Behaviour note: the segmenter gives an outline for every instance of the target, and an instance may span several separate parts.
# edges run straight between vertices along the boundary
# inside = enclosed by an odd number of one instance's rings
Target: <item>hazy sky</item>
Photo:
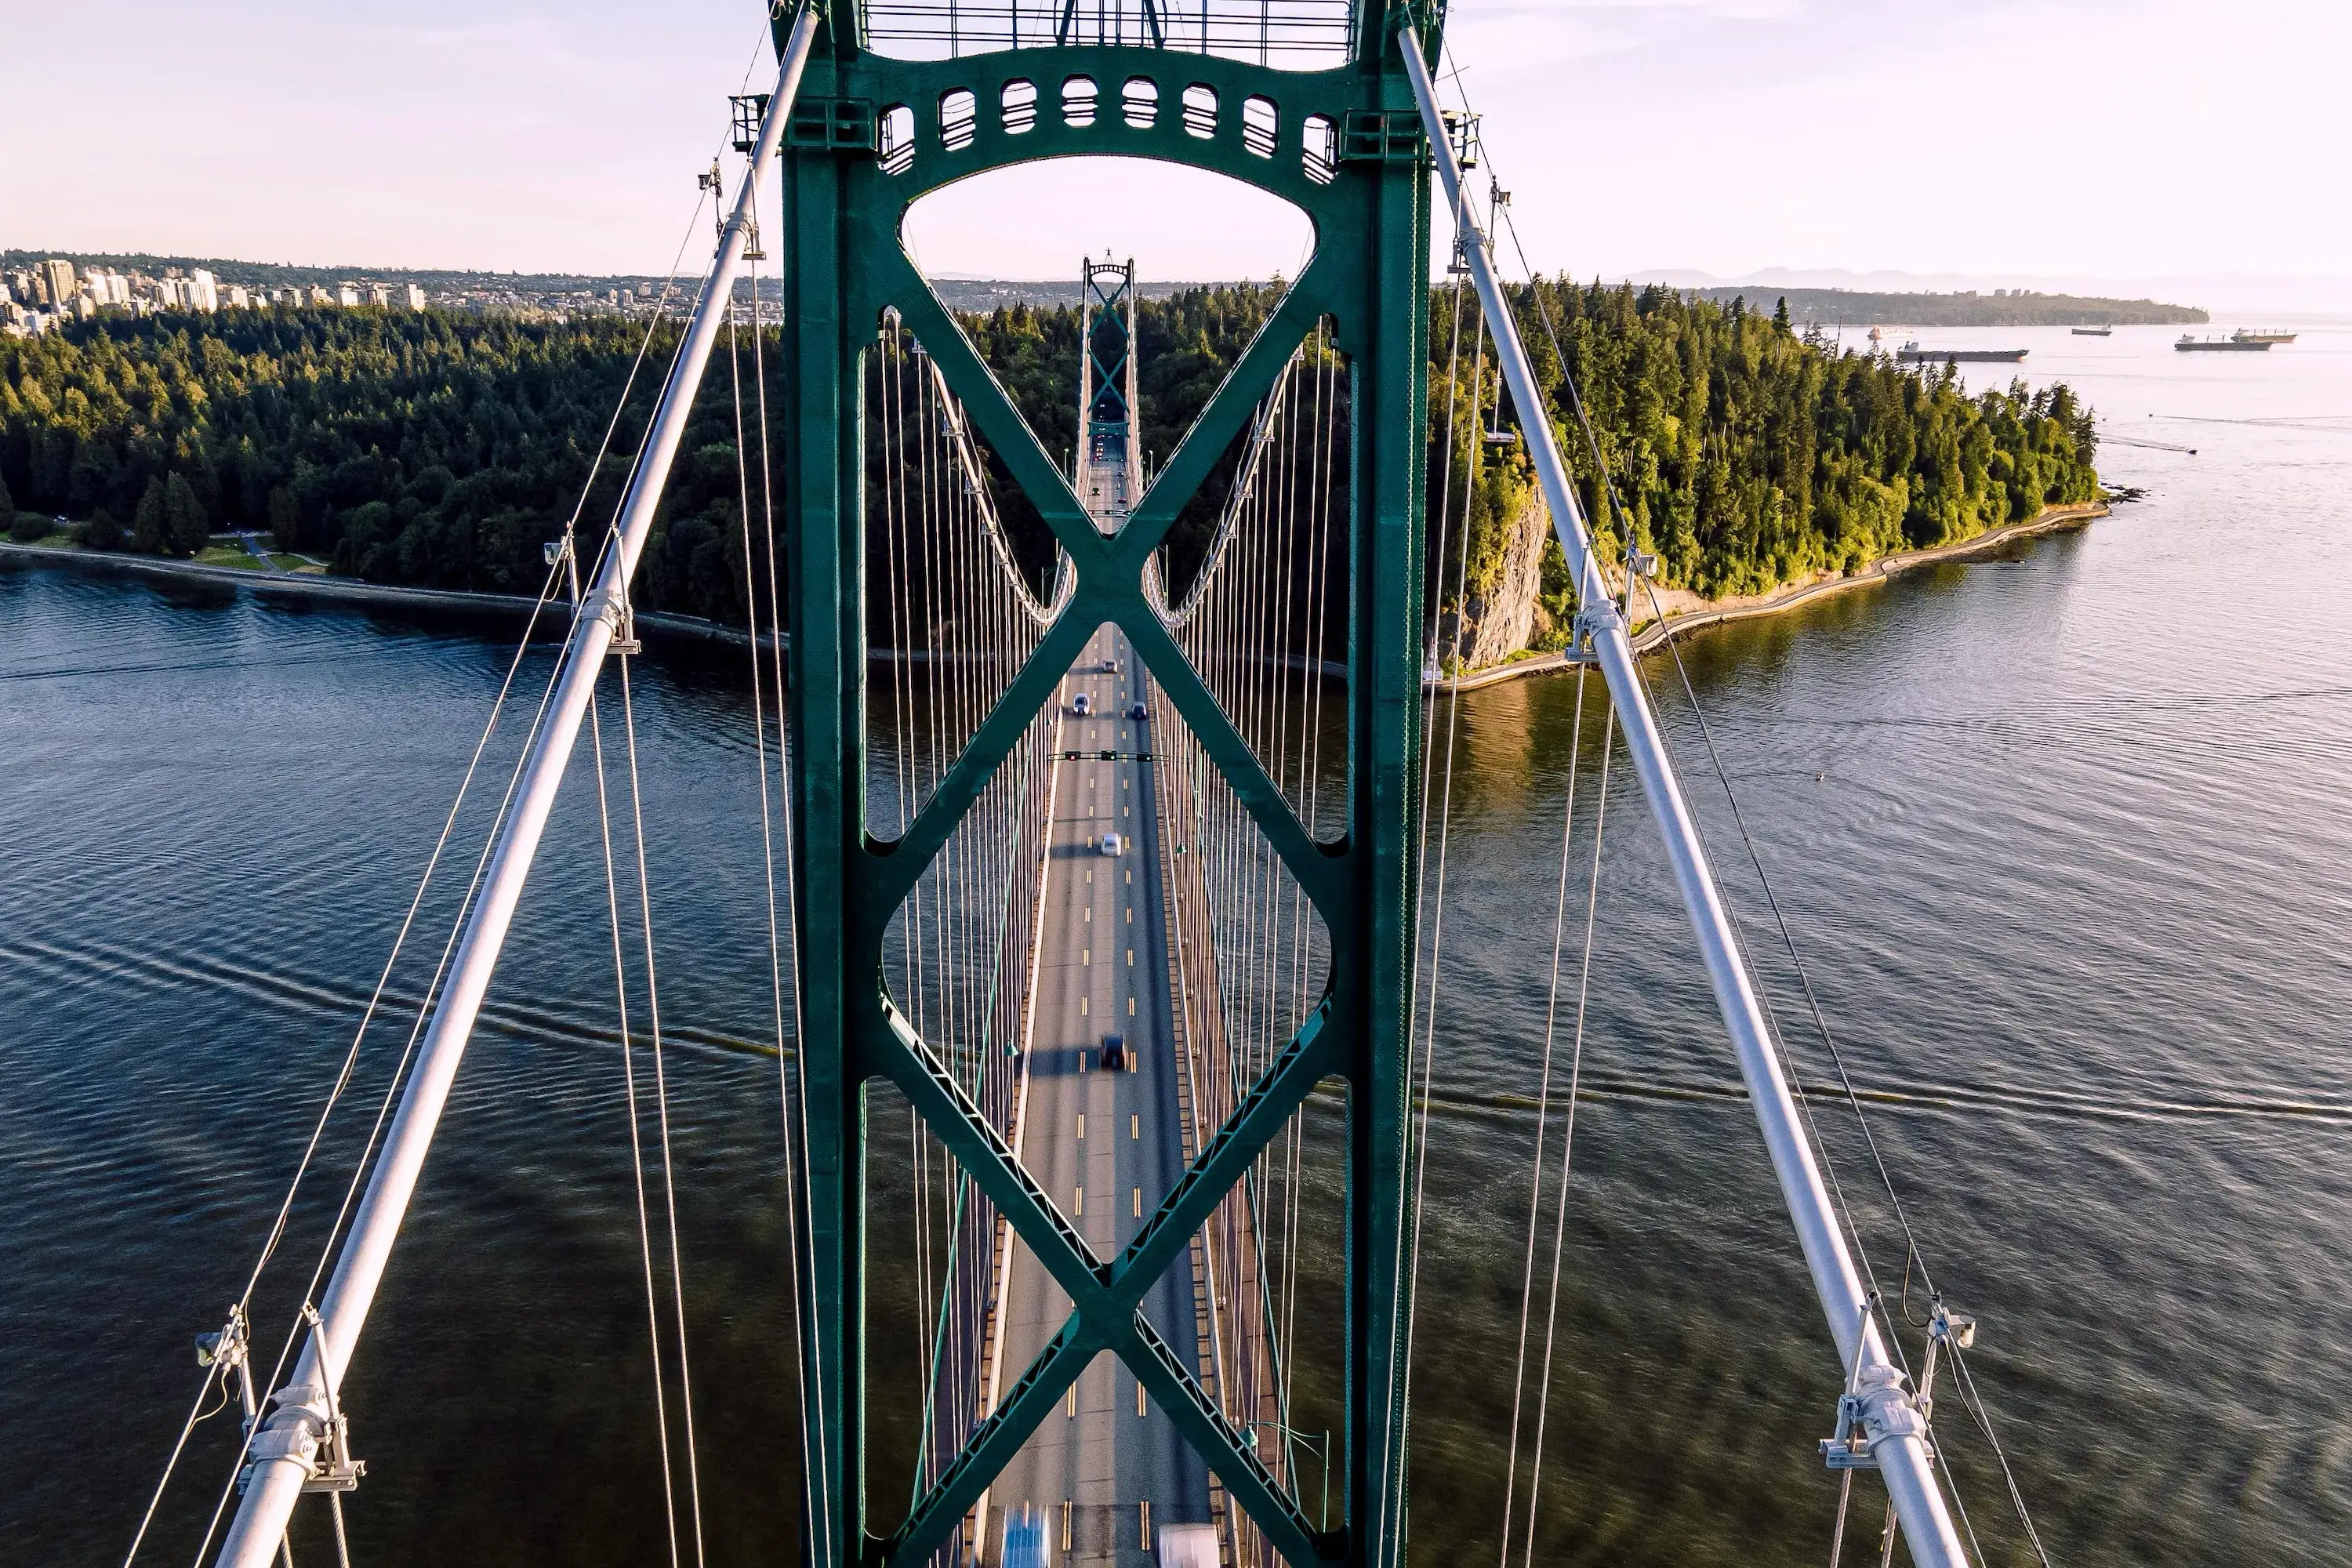
[[[1769,267],[2132,279],[2223,271],[2352,275],[2352,211],[2341,163],[2352,145],[2352,5],[2343,0],[1456,0],[1452,47],[1538,265],[1614,275],[1678,267],[1732,276]],[[89,1],[65,9],[0,0],[0,244],[324,263],[634,271],[666,268],[694,201],[694,176],[722,136],[724,106],[762,45],[758,0],[671,0],[659,6],[600,0],[414,0],[364,6],[286,0]],[[997,190],[956,192],[919,213],[913,235],[927,267],[990,275],[1065,275],[1080,247],[1133,252],[1159,278],[1259,274],[1297,266],[1304,226],[1272,204],[1209,194],[1172,172],[1062,168],[1010,174]]]

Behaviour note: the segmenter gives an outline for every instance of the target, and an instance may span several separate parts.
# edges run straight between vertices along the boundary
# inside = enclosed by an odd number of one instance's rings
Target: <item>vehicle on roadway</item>
[[[1148,718],[1147,709],[1143,702],[1138,701],[1130,705],[1128,715],[1130,720],[1138,721],[1145,721]]]
[[[1090,696],[1082,690],[1074,697],[1072,705],[1074,713],[1081,717],[1088,715],[1091,710]]]
[[[1221,1560],[1214,1526],[1199,1523],[1162,1525],[1158,1531],[1157,1563],[1160,1568],[1216,1568]]]
[[[1127,1065],[1123,1034],[1108,1034],[1103,1038],[1101,1063],[1105,1071],[1124,1070]]]
[[[1103,835],[1100,843],[1100,850],[1103,855],[1112,858],[1118,858],[1123,854],[1124,841],[1119,834],[1113,832]]]
[[[999,1561],[1003,1568],[1052,1568],[1051,1542],[1047,1533],[1045,1514],[1034,1505],[1026,1504],[1017,1512],[1007,1510]]]

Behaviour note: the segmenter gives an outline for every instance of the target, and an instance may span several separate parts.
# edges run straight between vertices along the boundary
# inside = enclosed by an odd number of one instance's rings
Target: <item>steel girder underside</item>
[[[1153,47],[1030,47],[914,62],[867,53],[853,5],[832,5],[787,136],[782,192],[784,512],[797,887],[812,1299],[802,1331],[809,1433],[806,1562],[917,1564],[933,1553],[1085,1367],[1104,1350],[1123,1361],[1283,1556],[1295,1564],[1387,1563],[1398,1557],[1403,1500],[1401,1294],[1411,1213],[1405,1174],[1419,726],[1429,222],[1426,151],[1397,49],[1402,0],[1360,0],[1356,58],[1330,71],[1296,72]],[[887,925],[1097,627],[1118,626],[1318,912],[1331,941],[1330,984],[1316,1010],[1122,1253],[1097,1258],[887,995],[881,962]],[[905,251],[899,227],[912,201],[955,180],[1023,162],[1085,155],[1153,158],[1224,174],[1290,201],[1314,223],[1315,256],[1118,534],[1105,538]],[[1066,607],[901,838],[887,843],[866,834],[863,363],[894,308],[1071,559],[1076,585]],[[1144,564],[1301,341],[1326,317],[1353,376],[1348,637],[1349,777],[1342,837],[1320,844],[1304,828],[1143,596]],[[871,1533],[865,1520],[865,1085],[877,1077],[898,1086],[1074,1302],[1074,1313],[895,1531]],[[1349,1085],[1344,1523],[1319,1534],[1137,1306],[1318,1080],[1332,1075]],[[1271,154],[1244,137],[1243,103],[1255,96],[1276,105],[1282,132]],[[877,121],[901,104],[913,111],[912,153],[877,157]],[[1339,157],[1318,165],[1301,154],[1298,128],[1312,115],[1336,128]],[[1122,84],[1139,77],[1157,84],[1158,113],[1139,128],[1121,110]],[[1220,107],[1211,135],[1187,125],[1181,95],[1195,83],[1215,90]],[[1010,82],[1034,84],[1036,108],[1026,130],[1008,131],[999,110]],[[1074,76],[1097,84],[1092,124],[1068,124],[1058,94]],[[943,127],[943,98],[970,91],[976,111]]]

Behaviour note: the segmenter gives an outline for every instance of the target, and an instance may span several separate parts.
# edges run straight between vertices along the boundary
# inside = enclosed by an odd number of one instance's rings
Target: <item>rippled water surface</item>
[[[2352,332],[2321,330],[2271,355],[2175,355],[2167,331],[2126,329],[2106,341],[2042,331],[1946,335],[2031,342],[2032,380],[2063,374],[2108,416],[2104,471],[2151,493],[2088,529],[1697,638],[1685,658],[1717,748],[1944,1292],[1984,1324],[1972,1363],[2055,1562],[2341,1563],[2352,1528]],[[0,571],[0,1323],[16,1363],[0,1391],[0,1524],[13,1562],[119,1562],[198,1377],[188,1345],[236,1292],[385,952],[509,657],[509,635],[41,570]],[[346,1395],[371,1475],[350,1508],[355,1562],[635,1563],[667,1560],[593,795],[576,766]],[[1818,1466],[1839,1376],[1637,791],[1621,765],[1612,781],[1536,1560],[1678,1563],[1825,1561],[1835,1489]],[[779,1561],[794,1531],[774,1061],[747,1047],[769,1033],[756,784],[736,655],[653,659],[637,691],[664,1007],[676,1034],[674,1129],[710,1561]],[[1553,676],[1475,693],[1461,712],[1414,1423],[1414,1558],[1492,1554],[1520,1301],[1528,1157],[1575,680]],[[1674,665],[1650,664],[1661,712],[1809,1082],[1828,1079]],[[147,1561],[185,1561],[224,1476],[226,1419],[201,1426]],[[1992,1562],[2024,1562],[1996,1473],[1948,1401],[1940,1423]],[[1904,1256],[1843,1110],[1822,1103],[1822,1127],[1890,1292]],[[295,1278],[262,1305],[271,1352],[338,1191],[327,1181],[284,1245]],[[903,1371],[910,1329],[887,1300],[872,1341],[877,1381]],[[1876,1497],[1866,1499],[1849,1561],[1874,1547]],[[381,1091],[392,1057],[363,1058],[355,1093]],[[325,1163],[347,1171],[356,1124]]]

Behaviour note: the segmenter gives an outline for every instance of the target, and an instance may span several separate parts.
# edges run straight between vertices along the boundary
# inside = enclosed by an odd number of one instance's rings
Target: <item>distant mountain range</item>
[[[1809,289],[1884,294],[1990,293],[1999,288],[2084,297],[2193,300],[2205,310],[2224,314],[2352,314],[2352,277],[2238,271],[2119,278],[2059,275],[1996,275],[1775,267],[1733,277],[1674,267],[1641,269],[1624,274],[1637,283],[1654,280],[1687,289],[1780,292]]]
[[[2210,320],[2206,310],[2156,301],[2004,289],[1994,292],[1879,292],[1749,284],[1682,288],[1684,292],[1726,303],[1744,297],[1749,308],[1764,312],[1784,299],[1793,323],[1856,326],[1876,323],[1924,327],[2077,325],[2203,324]]]

